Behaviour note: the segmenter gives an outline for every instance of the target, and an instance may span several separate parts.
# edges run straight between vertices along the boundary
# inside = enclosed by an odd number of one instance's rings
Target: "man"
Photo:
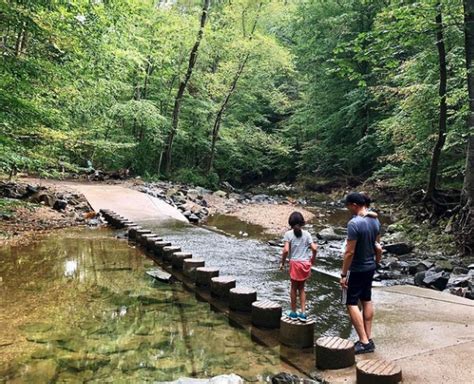
[[[340,282],[344,293],[343,298],[348,310],[351,321],[359,337],[355,345],[356,354],[375,352],[375,345],[371,337],[371,331],[374,312],[371,296],[372,281],[376,267],[376,263],[380,262],[381,254],[381,249],[379,245],[380,235],[380,223],[376,215],[368,211],[371,199],[360,193],[354,192],[347,196],[345,202],[347,208],[353,216],[348,225],[348,236],[345,250]],[[361,302],[362,312],[358,305],[359,301]]]

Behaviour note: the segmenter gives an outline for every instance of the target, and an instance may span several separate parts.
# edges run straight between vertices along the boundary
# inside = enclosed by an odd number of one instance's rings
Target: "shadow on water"
[[[198,301],[179,284],[169,285],[154,282],[143,273],[153,265],[152,261],[123,241],[117,241],[111,231],[82,229],[55,232],[31,246],[19,248],[4,247],[0,251],[0,381],[27,382],[139,382],[170,380],[185,376],[207,377],[232,372],[255,381],[278,371],[295,371],[281,362],[277,352],[255,344],[246,332],[228,326],[228,320],[224,315],[211,311],[208,304]],[[230,257],[225,251],[217,252],[221,245],[235,247],[229,238],[211,233],[216,238],[206,238],[209,249],[224,258]],[[170,237],[178,239],[185,235],[182,228],[169,228]],[[189,228],[187,238],[202,233],[203,229]]]

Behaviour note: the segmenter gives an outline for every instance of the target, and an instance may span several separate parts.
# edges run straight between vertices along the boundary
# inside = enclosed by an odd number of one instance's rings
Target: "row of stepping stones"
[[[114,228],[127,228],[129,239],[140,245],[163,261],[170,263],[173,269],[181,271],[188,278],[195,283],[196,287],[210,291],[211,295],[219,299],[228,301],[230,310],[242,312],[251,312],[251,323],[257,327],[271,329],[279,329],[279,339],[282,344],[295,348],[309,348],[314,346],[314,336],[315,320],[311,318],[305,323],[282,316],[282,307],[277,303],[266,299],[257,301],[257,293],[253,288],[236,287],[236,279],[231,276],[219,276],[219,269],[205,266],[205,260],[192,257],[191,253],[182,251],[180,247],[174,246],[149,230],[141,227],[121,216],[109,210],[100,210],[107,222]],[[332,369],[340,369],[350,367],[355,364],[355,357],[354,342],[337,337],[321,337],[315,341],[316,367],[323,370]],[[356,363],[357,384],[394,384],[402,381],[402,373],[400,367],[389,361],[378,359],[367,359]]]

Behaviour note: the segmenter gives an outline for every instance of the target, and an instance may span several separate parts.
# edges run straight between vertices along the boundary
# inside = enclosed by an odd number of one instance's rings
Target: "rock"
[[[172,275],[160,269],[155,268],[155,269],[150,270],[146,271],[146,274],[152,277],[157,280],[164,282],[169,283],[172,281]]]
[[[470,266],[469,264],[467,268],[470,270],[474,270],[474,264],[470,264]]]
[[[419,262],[416,267],[416,271],[419,272],[426,271],[434,266],[434,263],[431,262],[426,260],[422,260],[424,261]]]
[[[20,382],[27,383],[37,382],[38,383],[48,383],[55,382],[55,378],[57,375],[58,365],[51,359],[34,362],[27,365],[22,369],[21,376],[17,377],[11,382],[17,382],[16,379]]]
[[[213,192],[213,195],[221,198],[225,198],[227,197],[227,193],[221,190],[220,190]]]
[[[240,377],[234,374],[228,375],[222,375],[216,376],[212,378],[207,379],[187,378],[180,378],[174,381],[168,382],[168,384],[244,384],[244,380]]]
[[[284,243],[278,240],[271,240],[267,242],[268,245],[278,247],[283,247],[284,245]]]
[[[385,245],[384,248],[387,252],[398,255],[404,255],[409,253],[414,249],[413,245],[408,243],[400,242],[401,243],[396,243]]]
[[[421,272],[417,272],[414,277],[414,284],[417,286],[424,286],[423,281],[425,277],[426,273],[427,272],[423,271]]]
[[[324,229],[317,233],[317,238],[321,240],[331,241],[338,240],[344,240],[346,236],[337,234],[336,233],[333,227],[327,227],[329,228],[324,228]]]
[[[50,207],[53,207],[55,202],[55,197],[51,194],[47,192],[41,191],[35,194],[34,194],[30,197],[30,201],[33,203],[42,203]]]
[[[441,291],[445,289],[449,280],[450,276],[450,274],[446,272],[435,272],[430,270],[430,271],[425,272],[425,276],[423,280],[423,284],[428,287],[432,287]]]
[[[191,214],[188,218],[188,220],[192,223],[198,223],[199,221],[199,217],[197,215],[193,214]]]
[[[467,274],[469,273],[469,269],[462,267],[454,267],[452,273],[455,275],[462,275]]]
[[[455,276],[451,276],[448,282],[447,286],[450,287],[468,287],[470,282],[472,285],[472,283],[474,279],[473,277],[466,274],[467,275]]]
[[[437,271],[445,271],[452,272],[454,268],[454,267],[451,261],[447,260],[439,260],[441,261],[437,261],[435,265]]]
[[[287,373],[282,372],[275,375],[270,378],[272,384],[298,384],[302,381],[301,380],[298,376],[288,373]]]
[[[252,197],[252,202],[258,203],[262,203],[271,201],[274,199],[272,199],[267,195],[263,194],[259,194]]]
[[[55,201],[53,205],[53,209],[54,209],[58,211],[64,210],[67,207],[68,203],[67,201],[60,199],[59,199]]]

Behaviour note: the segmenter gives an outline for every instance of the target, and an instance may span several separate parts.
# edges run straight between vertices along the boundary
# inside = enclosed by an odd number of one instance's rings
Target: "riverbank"
[[[49,183],[46,185],[35,179],[26,179],[22,181],[0,181],[0,245],[24,246],[38,238],[43,234],[52,230],[84,225],[96,226],[101,223],[100,219],[92,209],[83,195],[63,185],[57,185]]]

